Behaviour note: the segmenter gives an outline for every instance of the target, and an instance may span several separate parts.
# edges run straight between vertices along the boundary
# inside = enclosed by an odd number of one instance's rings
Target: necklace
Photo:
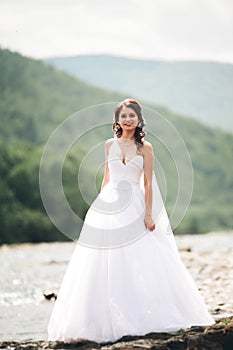
[[[118,138],[117,141],[118,141],[120,145],[119,146],[121,150],[121,160],[124,165],[126,165],[126,159],[129,159],[130,154],[132,154],[132,147],[128,147],[133,145],[135,140],[131,139],[122,138]],[[127,158],[126,156],[127,154]]]
[[[131,143],[135,140],[129,139],[120,139],[119,137],[118,141],[119,140],[121,144],[125,146],[129,146],[133,144]],[[122,140],[126,140],[129,142],[124,141]]]

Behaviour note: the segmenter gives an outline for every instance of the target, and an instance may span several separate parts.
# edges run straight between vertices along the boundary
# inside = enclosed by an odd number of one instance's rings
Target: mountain
[[[212,126],[217,126],[224,130],[233,132],[233,65],[213,62],[191,61],[162,61],[134,59],[105,55],[81,55],[72,57],[54,57],[46,59],[45,61],[62,70],[87,82],[96,86],[124,93],[151,103],[164,106],[187,117],[192,117],[202,122]]]
[[[39,186],[39,173],[42,156],[47,141],[52,139],[57,130],[73,119],[69,117],[78,111],[78,124],[62,129],[57,147],[53,148],[45,170],[48,174],[48,195],[54,206],[54,211],[59,210],[60,199],[55,183],[59,161],[67,140],[71,142],[64,161],[62,172],[62,183],[67,200],[73,210],[79,217],[83,218],[91,200],[93,200],[100,186],[103,174],[104,156],[103,144],[106,139],[113,136],[112,128],[113,105],[128,96],[95,87],[56,69],[45,62],[24,57],[15,52],[0,49],[0,164],[0,243],[30,241],[35,242],[67,239],[51,223],[43,207]],[[163,176],[159,177],[159,183],[166,186],[167,191],[166,204],[167,209],[170,214],[176,200],[179,181],[188,182],[190,178],[179,177],[172,152],[178,150],[177,145],[180,136],[191,157],[194,174],[194,184],[190,206],[179,226],[175,229],[175,233],[198,233],[216,230],[227,230],[233,227],[231,209],[233,204],[232,191],[232,165],[233,135],[172,112],[167,109],[140,100],[143,106],[146,120],[147,139],[152,142],[157,163],[156,170],[161,175],[165,175],[165,184]],[[68,224],[65,212],[58,211],[59,220]],[[81,180],[76,177],[85,169]],[[182,151],[179,155],[182,167]],[[75,135],[76,141],[71,140]],[[82,181],[82,188],[78,187]],[[87,161],[89,155],[93,156]]]
[[[17,139],[23,139],[38,144],[45,142],[55,127],[71,114],[89,106],[108,101],[119,101],[120,95],[109,91],[92,86],[72,77],[65,73],[56,71],[56,69],[41,61],[31,60],[17,53],[13,53],[8,50],[0,50],[0,72],[1,76],[0,83],[0,113],[1,123],[0,136],[2,140]]]

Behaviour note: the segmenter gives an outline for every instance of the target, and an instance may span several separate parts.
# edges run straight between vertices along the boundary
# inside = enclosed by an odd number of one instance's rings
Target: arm
[[[108,156],[109,148],[112,142],[111,139],[105,142],[105,167],[104,174],[102,182],[101,189],[102,191],[102,189],[109,181],[109,175],[108,160]]]
[[[152,217],[152,178],[154,166],[154,157],[152,145],[148,142],[144,141],[144,178],[145,198],[145,217],[144,221],[147,228],[152,231],[155,229],[155,224]]]

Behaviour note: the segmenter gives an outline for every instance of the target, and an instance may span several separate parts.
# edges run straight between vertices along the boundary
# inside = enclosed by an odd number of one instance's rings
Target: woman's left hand
[[[146,227],[151,231],[155,230],[155,226],[156,226],[153,219],[152,219],[151,215],[146,215],[144,221]]]

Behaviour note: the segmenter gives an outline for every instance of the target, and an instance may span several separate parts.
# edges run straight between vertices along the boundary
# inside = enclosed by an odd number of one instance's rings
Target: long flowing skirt
[[[163,216],[162,214],[154,231],[144,230],[144,234],[125,244],[115,247],[104,249],[77,243],[63,279],[51,316],[48,327],[48,340],[57,340],[69,342],[85,339],[101,342],[115,341],[125,335],[142,335],[152,332],[165,332],[174,331],[194,325],[210,325],[214,322],[192,278],[180,258],[173,234],[164,233]],[[108,214],[94,211],[91,206],[87,214],[86,223],[96,222],[101,231],[101,223],[109,229],[115,229],[114,234],[122,232],[122,228],[117,226],[117,214],[108,218]],[[143,193],[137,190],[132,192],[132,200],[123,215],[141,215],[143,207]],[[112,187],[108,185],[103,193],[109,197],[113,195]]]

